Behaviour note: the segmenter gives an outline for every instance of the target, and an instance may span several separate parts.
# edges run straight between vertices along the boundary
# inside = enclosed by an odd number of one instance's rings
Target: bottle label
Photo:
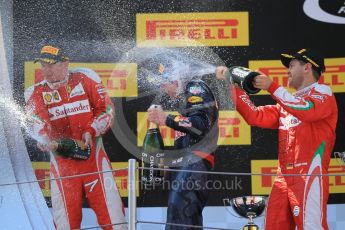
[[[142,166],[150,169],[143,169],[142,172],[142,182],[145,184],[158,184],[162,182],[163,180],[162,176],[160,175],[160,171],[158,170],[153,170],[159,168],[158,166],[160,163],[160,157],[161,159],[164,155],[164,153],[153,153],[155,154],[145,153],[143,151],[142,156]]]
[[[143,158],[147,159],[149,156],[153,156],[155,158],[163,158],[164,157],[164,153],[144,153],[143,151],[142,155],[142,159]]]
[[[250,72],[251,72],[250,70],[243,67],[237,67],[239,68],[235,68],[232,70],[232,74],[235,75],[240,76],[238,77],[245,78],[248,74]]]

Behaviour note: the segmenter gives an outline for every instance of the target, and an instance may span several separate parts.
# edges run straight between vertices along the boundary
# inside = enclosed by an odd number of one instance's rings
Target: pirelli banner
[[[252,184],[251,189],[252,187],[252,194],[261,195],[269,195],[274,181],[275,176],[257,176],[257,174],[276,174],[277,172],[278,160],[251,160],[251,172],[256,175],[251,175]],[[345,193],[345,176],[340,176],[341,174],[345,174],[345,167],[341,163],[339,159],[331,159],[328,173],[336,176],[329,176],[329,190],[331,194],[340,194]]]
[[[137,77],[137,64],[135,63],[75,63],[71,62],[70,65],[71,68],[78,68],[82,67],[91,69],[95,71],[100,77],[110,97],[134,97],[138,96]],[[27,88],[34,84],[39,82],[43,80],[43,76],[40,67],[39,63],[34,64],[33,62],[25,62],[25,88]]]
[[[205,13],[170,13],[148,14],[136,14],[136,36],[137,46],[142,47],[174,47],[197,46],[249,46],[249,35],[248,12],[209,12]]]

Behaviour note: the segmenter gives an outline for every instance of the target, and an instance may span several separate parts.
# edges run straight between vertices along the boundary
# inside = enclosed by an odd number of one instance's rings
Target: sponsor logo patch
[[[176,116],[174,119],[175,122],[178,122],[178,125],[182,127],[191,127],[192,125],[192,124],[187,117],[180,116]]]
[[[179,126],[182,127],[192,127],[192,123],[186,118],[179,121]]]
[[[184,157],[181,157],[177,159],[172,161],[172,164],[176,164],[182,162],[183,158]]]
[[[199,86],[192,86],[189,88],[189,92],[193,94],[199,94],[203,92],[203,89]]]
[[[104,87],[103,84],[99,83],[101,84],[97,84],[96,86],[97,92],[101,95],[106,93],[104,92],[106,92]]]
[[[43,95],[45,103],[46,104],[50,104],[53,100],[52,94],[48,93],[43,93],[44,97]]]
[[[297,217],[298,216],[300,212],[300,208],[298,206],[294,206],[293,213],[293,215]]]
[[[279,118],[280,124],[279,129],[286,130],[288,130],[290,128],[295,127],[301,124],[301,121],[297,118],[291,115],[288,115],[288,116],[284,118],[284,117]]]
[[[51,54],[56,56],[58,54],[59,50],[60,49],[50,46],[44,46],[41,51],[41,53],[46,53]]]
[[[322,102],[324,102],[325,96],[321,95],[311,95],[312,98],[319,100]]]
[[[72,90],[71,86],[69,84],[66,88],[66,91],[70,94]]]
[[[256,107],[255,106],[248,97],[247,95],[241,95],[240,98],[243,102],[247,104],[253,111],[256,111]]]
[[[84,88],[83,87],[81,83],[80,83],[70,91],[70,98],[72,98],[72,97],[81,95],[85,94]],[[69,88],[71,88],[70,86]]]
[[[188,102],[193,104],[194,103],[198,103],[203,102],[203,98],[201,97],[196,96],[192,96],[188,98]]]
[[[53,94],[54,101],[59,102],[57,101],[61,101],[59,93],[56,91],[54,91]]]
[[[50,120],[55,120],[63,118],[67,116],[70,116],[78,114],[90,112],[90,105],[88,100],[83,100],[81,101],[77,101],[72,103],[68,103],[63,105],[50,108],[48,110],[51,115]]]
[[[51,92],[42,92],[43,97],[44,101],[44,103],[48,105],[49,104],[61,102],[61,98],[57,90],[55,90]]]
[[[179,139],[179,138],[184,136],[187,134],[179,131],[175,131],[175,140]]]

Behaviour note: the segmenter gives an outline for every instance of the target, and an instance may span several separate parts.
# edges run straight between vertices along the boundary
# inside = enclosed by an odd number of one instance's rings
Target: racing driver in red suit
[[[82,218],[82,206],[85,195],[91,208],[95,211],[98,222],[105,229],[127,229],[127,225],[114,225],[126,222],[122,202],[111,171],[111,165],[103,146],[101,137],[111,126],[114,114],[114,107],[103,86],[100,77],[91,69],[79,68],[68,70],[69,62],[62,50],[55,46],[47,45],[41,49],[40,57],[35,60],[40,62],[44,80],[27,89],[25,93],[26,105],[26,110],[32,121],[32,134],[38,138],[38,147],[44,151],[52,152],[50,142],[64,138],[69,138],[81,141],[85,146],[91,146],[91,155],[85,160],[50,154],[51,162],[51,192],[54,222],[57,229],[79,229]],[[62,177],[69,177],[66,179],[58,179]],[[104,174],[96,172],[106,171]],[[81,174],[88,174],[84,176],[77,176]]]
[[[288,68],[288,86],[297,90],[294,94],[289,93],[286,89],[280,86],[264,74],[258,75],[253,82],[254,87],[268,91],[277,103],[277,105],[255,106],[246,93],[235,86],[236,98],[236,105],[239,112],[250,125],[264,128],[279,129],[279,164],[275,181],[267,204],[265,223],[265,230],[296,230],[311,230],[328,229],[327,220],[327,203],[329,192],[329,176],[319,176],[328,173],[329,163],[335,140],[335,132],[338,114],[336,101],[330,87],[318,83],[320,76],[325,70],[323,58],[313,50],[303,49],[293,55],[281,54],[282,63]],[[216,74],[217,78],[225,78],[226,67],[217,67]],[[294,176],[284,176],[284,174],[297,174]]]

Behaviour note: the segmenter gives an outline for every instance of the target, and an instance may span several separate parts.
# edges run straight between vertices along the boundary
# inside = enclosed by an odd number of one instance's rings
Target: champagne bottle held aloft
[[[229,69],[225,74],[230,81],[236,84],[248,93],[251,94],[255,94],[257,93],[261,90],[256,88],[253,85],[253,81],[256,76],[260,75],[260,73],[256,72],[244,67],[240,66],[234,66],[230,68]]]
[[[154,123],[150,122],[149,127],[145,136],[143,144],[142,161],[142,166],[151,169],[142,169],[142,182],[147,185],[151,184],[161,184],[163,181],[163,177],[159,170],[152,170],[159,168],[163,159],[164,155],[164,146],[163,139],[160,132],[158,125]]]

